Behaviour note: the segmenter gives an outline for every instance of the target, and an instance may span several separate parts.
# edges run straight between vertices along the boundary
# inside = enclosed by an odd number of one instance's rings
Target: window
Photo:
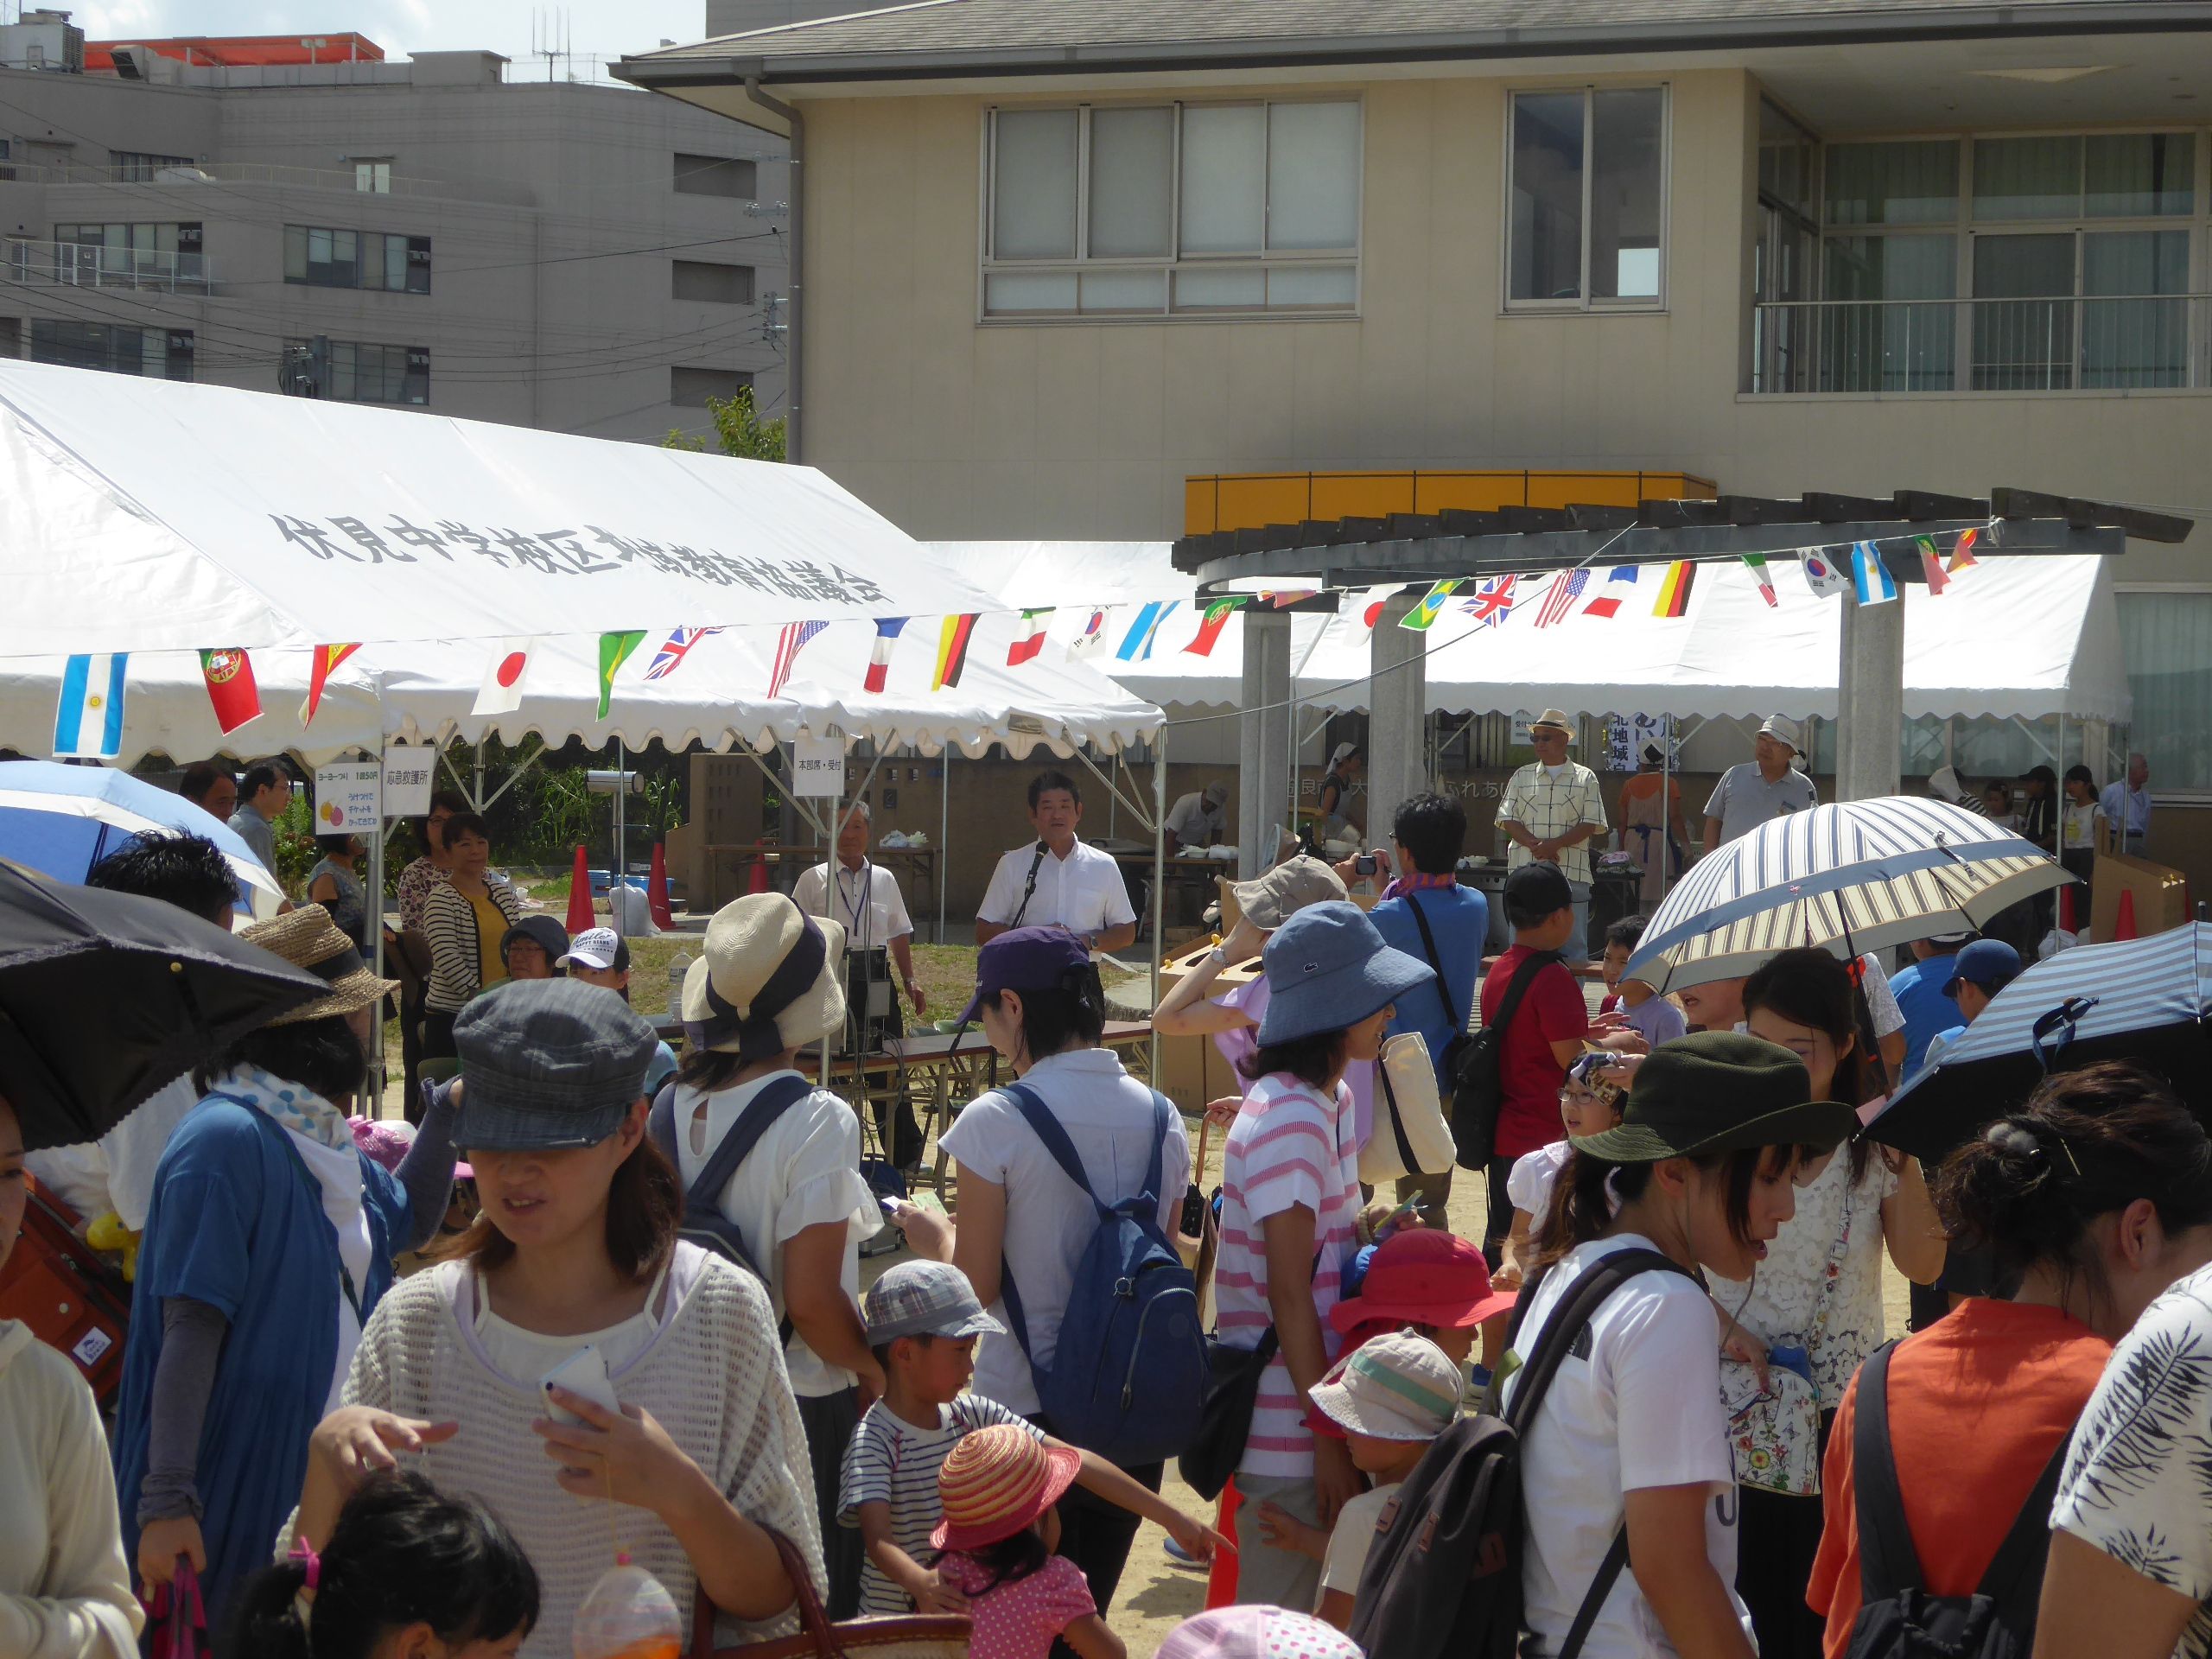
[[[678,259],[671,263],[671,296],[673,300],[728,304],[750,303],[754,296],[754,270],[750,267],[728,264]]]
[[[2131,747],[2144,753],[2149,761],[2154,791],[2212,791],[2212,751],[2202,741],[2203,710],[2212,705],[2212,592],[2118,593],[2116,596],[2124,659],[2127,664],[2133,702]],[[2109,782],[2109,769],[2091,760],[2100,782]]]
[[[739,391],[753,385],[753,375],[746,371],[675,366],[671,368],[671,404],[677,407],[706,408],[709,397],[725,400],[734,398]]]
[[[1508,303],[1534,308],[1610,308],[1625,306],[1656,306],[1662,299],[1667,93],[1662,87],[1516,93],[1510,101]]]
[[[404,234],[286,226],[284,281],[291,283],[427,295],[431,291],[431,238]]]
[[[715,157],[677,152],[673,158],[673,184],[676,193],[732,199],[752,200],[757,198],[757,163],[752,160]]]
[[[201,224],[195,222],[171,224],[57,224],[53,232],[57,248],[57,273],[65,280],[82,281],[132,276],[200,283],[206,280]]]
[[[425,406],[429,401],[430,353],[427,348],[338,340],[318,341],[307,339],[289,339],[283,346],[289,384],[297,386],[295,395],[315,396],[335,401]]]
[[[152,182],[162,169],[175,168],[192,168],[197,164],[194,157],[137,152],[111,152],[113,176],[119,182]]]
[[[1362,107],[1351,101],[1280,101],[1243,104],[995,110],[988,115],[983,311],[991,318],[1350,312],[1357,302]]]
[[[32,320],[32,359],[38,362],[181,381],[193,380],[194,334],[189,332],[41,319]]]
[[[391,186],[391,158],[355,158],[353,164],[357,192],[372,194],[390,194]]]

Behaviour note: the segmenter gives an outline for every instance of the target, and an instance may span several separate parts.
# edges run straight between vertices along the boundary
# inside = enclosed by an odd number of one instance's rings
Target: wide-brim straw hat
[[[240,931],[239,937],[327,982],[330,987],[330,995],[286,1012],[266,1023],[274,1026],[350,1014],[369,1007],[400,988],[398,982],[378,977],[365,961],[354,942],[335,925],[324,906],[310,904]]]
[[[941,1550],[971,1550],[1000,1541],[1032,1525],[1058,1502],[1080,1472],[1082,1452],[1065,1445],[1047,1447],[1026,1425],[1000,1424],[977,1431],[962,1439],[940,1468],[938,1483],[943,1518],[930,1537],[933,1547]]]
[[[1562,709],[1554,708],[1545,709],[1528,723],[1532,731],[1539,728],[1549,728],[1562,732],[1572,745],[1576,740],[1576,726],[1573,719]]]
[[[702,954],[687,971],[681,1005],[688,1043],[692,1048],[738,1054],[749,1063],[813,1043],[842,1029],[846,1014],[843,959],[847,936],[840,922],[807,914],[786,894],[770,893],[741,896],[716,912],[706,930]]]

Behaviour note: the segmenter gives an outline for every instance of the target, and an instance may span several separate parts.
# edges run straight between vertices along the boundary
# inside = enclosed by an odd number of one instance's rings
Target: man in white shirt
[[[1028,813],[1038,840],[1006,853],[996,867],[976,917],[976,935],[979,945],[1016,926],[1059,924],[1085,939],[1094,953],[1123,948],[1135,941],[1136,922],[1118,864],[1110,856],[1083,844],[1076,836],[1083,811],[1079,790],[1072,777],[1050,770],[1032,781],[1027,791]]]
[[[792,899],[806,913],[837,919],[845,929],[849,950],[857,951],[887,947],[917,1018],[926,1014],[926,996],[915,977],[911,949],[912,923],[895,875],[867,857],[872,837],[871,811],[867,800],[856,799],[845,808],[837,830],[835,858],[803,873],[793,887]]]
[[[2129,753],[2125,781],[2117,779],[2105,787],[2100,800],[2101,808],[2118,843],[2116,849],[2132,856],[2143,856],[2153,802],[2147,786],[2150,772],[2146,755],[2138,752]]]
[[[1554,863],[1567,879],[1573,899],[1574,929],[1562,956],[1570,965],[1586,962],[1592,870],[1588,842],[1608,829],[1599,780],[1593,771],[1570,760],[1567,752],[1574,739],[1574,722],[1563,709],[1544,710],[1528,727],[1537,760],[1516,771],[1509,780],[1497,810],[1497,828],[1512,842],[1507,857],[1510,872],[1535,861]]]
[[[1221,840],[1225,828],[1225,804],[1230,795],[1227,785],[1217,779],[1207,784],[1202,791],[1189,792],[1179,798],[1168,812],[1166,823],[1166,849],[1170,855],[1186,851],[1200,851]]]
[[[1817,803],[1817,793],[1809,778],[1795,768],[1794,762],[1803,752],[1796,722],[1778,715],[1764,721],[1755,739],[1755,761],[1734,765],[1721,775],[1705,810],[1703,852],[1708,854],[1765,823],[1789,812],[1808,810]]]

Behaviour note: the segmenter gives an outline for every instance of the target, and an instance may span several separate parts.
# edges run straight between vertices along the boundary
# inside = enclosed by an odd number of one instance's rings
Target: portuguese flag
[[[259,716],[262,711],[256,680],[247,652],[239,647],[200,651],[203,676],[221,732],[226,735]]]

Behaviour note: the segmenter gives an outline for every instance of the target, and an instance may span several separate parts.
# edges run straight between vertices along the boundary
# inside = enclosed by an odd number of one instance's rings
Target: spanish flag
[[[329,675],[360,648],[359,643],[317,645],[312,653],[310,685],[301,711],[302,725],[310,724],[318,709]]]
[[[964,667],[972,631],[979,617],[975,613],[947,616],[942,622],[937,660],[931,685],[933,691],[950,687],[957,687]]]
[[[1947,574],[1955,575],[1964,569],[1977,566],[1979,563],[1970,550],[1978,539],[1979,532],[1972,528],[1960,532],[1949,557]]]
[[[1675,561],[1669,566],[1663,577],[1658,599],[1653,612],[1655,617],[1663,619],[1679,619],[1686,614],[1695,573],[1695,566],[1688,561]]]

